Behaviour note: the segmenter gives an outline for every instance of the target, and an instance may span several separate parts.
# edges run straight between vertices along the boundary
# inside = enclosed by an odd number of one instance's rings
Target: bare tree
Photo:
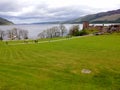
[[[17,28],[14,28],[12,29],[13,39],[18,39],[19,32]]]
[[[38,33],[38,37],[43,38],[48,38],[59,37],[60,35],[60,31],[59,27],[55,26],[51,28],[49,28],[45,30],[39,34]]]
[[[79,25],[74,25],[70,28],[69,35],[75,36],[78,36],[79,34]]]
[[[10,40],[19,39],[17,40],[24,39],[28,39],[28,31],[27,30],[23,30],[18,28],[14,28],[12,29],[7,31],[8,38],[12,39]]]
[[[4,36],[5,36],[5,32],[1,30],[0,31],[0,40],[3,40]]]
[[[53,37],[59,37],[60,35],[60,31],[59,27],[56,26],[51,28],[52,30]]]
[[[9,39],[13,40],[13,35],[12,30],[7,30],[7,33],[6,33]]]
[[[28,39],[28,31],[26,30],[21,30],[21,35],[23,39]]]
[[[48,38],[52,38],[52,28],[48,29],[47,30],[46,33],[47,31],[47,36]]]
[[[45,32],[44,31],[40,33],[39,32],[38,37],[42,39],[43,38],[45,38]]]
[[[64,33],[68,32],[67,31],[66,27],[62,24],[59,25],[59,26],[61,33],[62,37],[64,34]]]
[[[7,33],[5,34],[7,34],[9,39],[14,40],[14,39],[18,39],[19,35],[19,30],[16,28],[14,28],[10,30],[7,30]]]

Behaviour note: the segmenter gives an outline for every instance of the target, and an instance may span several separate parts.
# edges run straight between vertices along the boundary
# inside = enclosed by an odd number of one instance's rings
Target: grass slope
[[[17,45],[6,45],[1,42],[0,43],[0,90],[120,90],[120,36],[118,35],[109,35],[105,36],[96,36],[80,38],[64,41],[48,43],[39,44]],[[92,71],[90,74],[85,74],[81,73],[82,68],[83,69],[88,69]]]

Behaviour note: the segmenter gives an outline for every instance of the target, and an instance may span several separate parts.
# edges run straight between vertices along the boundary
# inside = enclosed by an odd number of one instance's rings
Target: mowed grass
[[[120,35],[105,35],[101,36],[94,36],[79,38],[64,41],[36,44],[14,45],[5,45],[4,43],[0,42],[0,90],[120,90]],[[92,70],[90,74],[80,73],[82,72],[80,71],[84,69]]]

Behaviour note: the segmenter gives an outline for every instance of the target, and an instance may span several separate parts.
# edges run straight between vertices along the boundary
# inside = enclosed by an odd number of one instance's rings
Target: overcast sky
[[[88,14],[92,14],[100,12],[108,11],[111,10],[120,9],[120,0],[0,0],[0,17],[2,17],[12,21],[15,23],[26,23],[39,22],[56,21],[68,20],[80,17]]]

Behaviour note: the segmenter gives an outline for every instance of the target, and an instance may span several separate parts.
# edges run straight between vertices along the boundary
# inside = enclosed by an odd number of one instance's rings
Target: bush
[[[87,35],[90,33],[86,30],[83,30],[79,31],[79,33],[80,36]]]

